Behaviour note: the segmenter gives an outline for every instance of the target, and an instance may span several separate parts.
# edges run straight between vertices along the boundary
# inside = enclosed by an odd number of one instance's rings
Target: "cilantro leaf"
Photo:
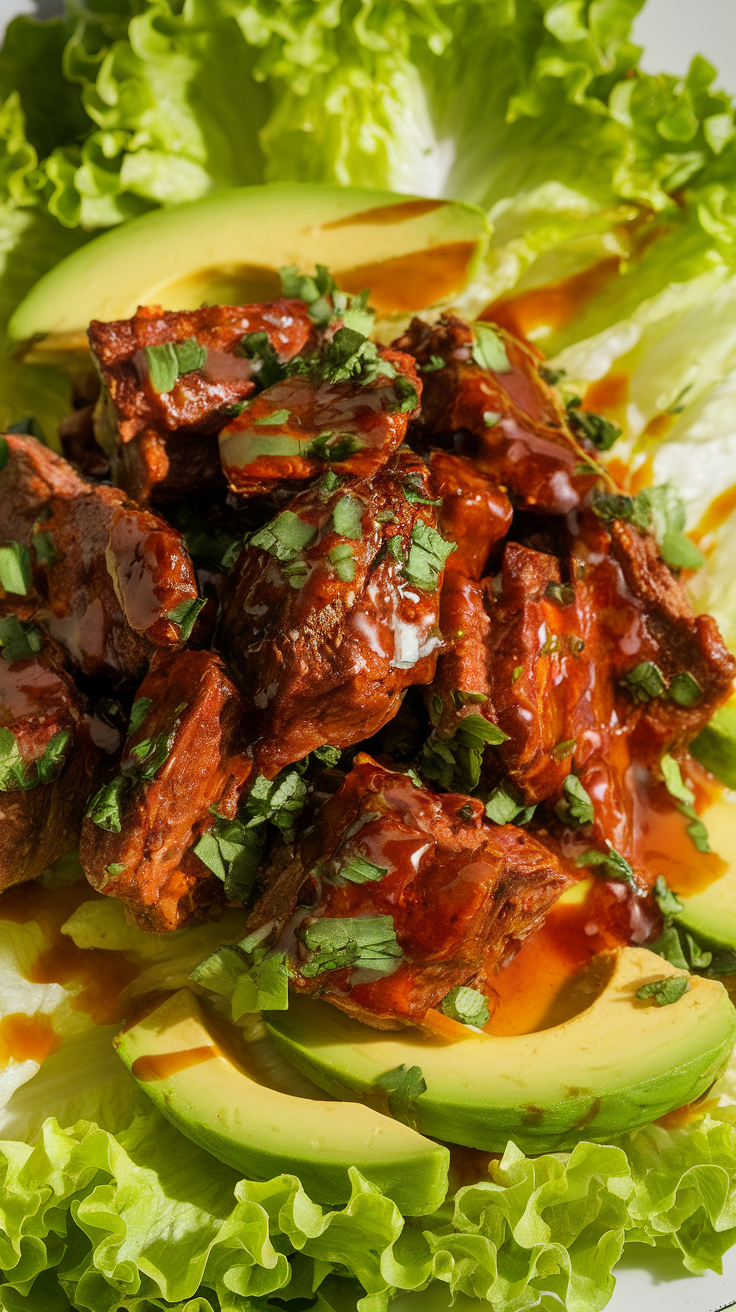
[[[66,749],[71,737],[71,731],[67,729],[59,730],[52,736],[41,756],[26,764],[23,760],[16,738],[9,728],[3,726],[0,730],[0,792],[25,791],[52,781],[59,772],[64,763]]]
[[[434,528],[418,519],[413,526],[408,557],[402,571],[403,576],[413,585],[425,591],[432,591],[436,589],[447,558],[456,548],[456,543],[445,540]]]
[[[695,800],[695,794],[683,781],[679,764],[670,754],[666,752],[660,760],[660,766],[666,787],[671,796],[679,801],[691,806]]]
[[[285,424],[289,421],[291,413],[288,409],[282,408],[252,420],[255,427],[271,426],[280,426]]]
[[[139,697],[133,703],[130,714],[128,729],[128,736],[132,737],[141,726],[147,717],[152,707],[152,699],[145,697]]]
[[[446,361],[441,357],[435,354],[431,354],[428,361],[420,367],[421,372],[426,373],[434,372],[445,367]]]
[[[479,782],[485,745],[498,746],[509,737],[496,726],[479,714],[475,713],[462,718],[452,738],[444,738],[434,731],[428,738],[422,750],[420,766],[422,773],[429,779],[449,791],[472,792]]]
[[[91,798],[88,804],[86,815],[95,825],[109,832],[120,833],[122,828],[121,809],[124,798],[133,784],[132,775],[118,774],[114,779],[100,788]]]
[[[317,536],[317,528],[303,520],[291,510],[284,510],[273,520],[250,537],[250,545],[262,548],[281,562],[292,561]]]
[[[683,909],[683,905],[674,892],[670,888],[662,876],[658,876],[652,890],[653,896],[662,913],[666,918],[675,915]]]
[[[606,523],[611,523],[617,520],[627,521],[644,530],[649,528],[651,523],[651,513],[648,500],[643,493],[638,493],[634,498],[623,493],[603,494],[599,492],[594,495],[592,503],[592,508],[595,514]]]
[[[387,974],[396,969],[403,955],[397,941],[392,919],[389,915],[370,918],[323,918],[300,930],[300,938],[312,956],[311,960],[299,967],[303,976],[310,978],[328,971],[354,966]]]
[[[572,586],[551,580],[547,584],[545,589],[544,596],[549,599],[552,600],[562,607],[567,607],[575,603],[575,591]]]
[[[31,566],[29,549],[24,545],[14,540],[0,544],[0,586],[8,593],[25,596],[31,584]]]
[[[497,425],[503,417],[501,412],[491,410],[483,411],[483,416],[484,424],[489,428],[497,426]]]
[[[288,1009],[289,1001],[289,984],[290,974],[287,958],[284,952],[268,954],[241,973],[236,982],[231,999],[231,1011],[233,1020],[238,1021],[243,1015],[265,1010],[274,1011],[283,1011]]]
[[[693,805],[682,803],[676,808],[687,818],[692,822],[685,828],[694,845],[699,852],[706,854],[711,851],[707,828],[698,815]]]
[[[567,422],[576,437],[586,439],[601,452],[608,451],[621,435],[622,430],[618,425],[597,414],[581,408],[582,402],[580,397],[573,397],[567,402],[566,413]]]
[[[286,368],[281,363],[267,333],[262,330],[246,334],[241,340],[236,349],[235,353],[254,362],[257,366],[257,381],[264,388],[268,388],[280,381],[286,376]]]
[[[661,670],[655,663],[648,661],[642,661],[620,679],[621,684],[636,702],[646,702],[654,698],[663,697],[667,691],[667,684]]]
[[[223,883],[225,896],[230,901],[246,901],[257,875],[265,837],[263,830],[248,827],[238,818],[230,819],[217,815],[214,826],[200,836],[192,850],[207,868]]]
[[[353,548],[350,543],[339,543],[329,551],[328,556],[330,563],[334,565],[337,575],[342,581],[351,583],[355,580],[356,568]]]
[[[416,1114],[415,1107],[416,1101],[428,1088],[420,1067],[416,1065],[409,1067],[403,1064],[382,1073],[375,1079],[374,1086],[384,1090],[387,1094],[388,1107],[391,1114],[395,1119],[412,1127],[416,1126]]]
[[[652,528],[663,560],[673,569],[699,569],[705,562],[705,557],[685,533],[686,514],[683,502],[676,488],[670,482],[655,487],[644,489],[641,495],[649,506]]]
[[[462,1024],[482,1028],[486,1025],[490,1017],[490,1013],[486,997],[479,991],[467,986],[457,986],[448,993],[441,1003],[441,1009],[444,1014]]]
[[[347,857],[336,869],[333,879],[340,879],[351,883],[360,885],[370,882],[380,881],[388,872],[388,867],[379,866],[359,854],[356,853]]]
[[[30,622],[21,622],[15,615],[9,615],[0,619],[0,645],[3,659],[10,661],[20,660],[29,658],[41,650],[42,643],[41,636],[37,628]]]
[[[206,598],[196,598],[182,601],[168,613],[168,619],[179,626],[181,639],[184,643],[189,639],[196,620],[200,612],[206,604]]]
[[[689,969],[689,962],[685,954],[678,930],[672,923],[665,925],[661,934],[658,939],[647,945],[650,951],[655,953],[677,968],[687,970]]]
[[[363,538],[362,520],[364,512],[364,504],[355,497],[350,495],[344,495],[335,505],[332,512],[333,527],[335,532],[352,540],[359,540]]]
[[[604,865],[610,878],[623,881],[633,885],[636,883],[634,872],[630,864],[607,840],[608,852],[603,852],[592,849],[585,851],[576,858],[576,866],[595,867],[599,865]]]
[[[472,352],[472,357],[475,363],[486,369],[499,374],[511,372],[512,367],[509,360],[503,339],[490,324],[481,321],[473,323],[474,341]]]
[[[636,997],[641,1000],[652,999],[660,1006],[671,1005],[680,999],[690,988],[689,980],[684,976],[670,976],[663,979],[651,982],[640,987],[636,993]]]
[[[532,818],[536,809],[536,805],[526,806],[516,789],[509,782],[504,780],[496,786],[490,795],[485,805],[485,816],[496,824],[503,825],[513,822],[519,825],[524,825]]]
[[[564,797],[558,803],[555,809],[559,819],[565,824],[583,826],[594,822],[595,814],[592,799],[578,777],[573,774],[569,774],[562,783]]]
[[[668,692],[668,697],[677,704],[686,707],[696,704],[702,696],[703,690],[693,675],[686,670],[677,674],[671,681]]]

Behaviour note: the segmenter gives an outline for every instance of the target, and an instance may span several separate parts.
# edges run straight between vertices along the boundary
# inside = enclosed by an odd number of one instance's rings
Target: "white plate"
[[[650,0],[634,26],[634,39],[646,48],[642,64],[649,71],[686,72],[691,54],[698,50],[718,66],[723,86],[736,92],[736,0]],[[702,1277],[685,1275],[675,1253],[631,1246],[616,1269],[617,1287],[605,1312],[736,1312],[736,1247],[725,1256],[723,1276],[711,1272]],[[444,1312],[452,1306],[445,1290],[441,1289],[399,1297],[391,1306],[391,1312]],[[43,18],[62,11],[62,5],[55,0],[0,0],[0,36],[9,20],[17,13],[40,14]],[[460,1296],[454,1305],[454,1312],[478,1312],[489,1304]]]

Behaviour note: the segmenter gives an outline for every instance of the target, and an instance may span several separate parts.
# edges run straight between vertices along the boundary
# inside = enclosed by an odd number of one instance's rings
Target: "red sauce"
[[[42,1064],[46,1057],[60,1048],[62,1040],[54,1031],[51,1018],[42,1012],[31,1015],[20,1013],[13,1013],[0,1018],[0,1068],[6,1066],[11,1059],[17,1062],[32,1060]]]
[[[37,922],[51,942],[30,967],[26,976],[31,982],[82,985],[80,991],[70,999],[71,1009],[87,1013],[94,1024],[112,1024],[122,1019],[118,996],[138,973],[140,968],[126,960],[122,953],[104,949],[83,949],[76,947],[71,938],[61,933],[61,927],[81,902],[98,897],[84,881],[50,890],[36,881],[9,889],[0,898],[0,918],[19,924]]]
[[[393,224],[420,217],[446,205],[447,201],[440,199],[416,199],[370,209],[346,216],[322,225],[324,231],[361,224],[375,226]]]
[[[714,499],[699,521],[697,526],[691,535],[697,543],[708,534],[713,532],[722,526],[736,508],[736,483]]]
[[[620,372],[613,372],[598,380],[592,382],[586,390],[582,408],[588,411],[599,413],[616,410],[624,406],[628,398],[629,374]]]
[[[383,261],[364,265],[340,272],[336,279],[342,290],[355,294],[367,287],[371,288],[371,303],[379,313],[395,313],[416,311],[451,296],[460,290],[465,283],[468,265],[476,249],[476,243],[467,241],[450,243]]]
[[[133,1062],[132,1073],[136,1079],[145,1082],[167,1079],[183,1071],[208,1061],[217,1056],[217,1050],[212,1044],[190,1049],[167,1053],[143,1055]]]
[[[532,333],[539,334],[544,330],[551,332],[560,330],[573,320],[593,298],[619,272],[620,262],[619,257],[610,257],[568,278],[555,283],[529,289],[507,298],[502,298],[488,306],[479,317],[499,324],[514,333],[525,337]]]

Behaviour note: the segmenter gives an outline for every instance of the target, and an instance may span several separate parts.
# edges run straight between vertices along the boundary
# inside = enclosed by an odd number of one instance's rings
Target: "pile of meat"
[[[332,297],[171,313],[142,307],[131,321],[90,324],[89,337],[100,393],[88,384],[60,433],[66,460],[21,431],[0,438],[0,888],[35,877],[77,840],[89,882],[125,903],[144,930],[166,932],[232,903],[250,906],[254,937],[287,953],[293,988],[321,995],[378,1027],[419,1021],[459,985],[487,992],[490,977],[534,930],[580,869],[575,858],[587,850],[629,872],[625,897],[645,902],[653,881],[637,842],[637,798],[668,752],[688,771],[687,746],[730,692],[734,665],[711,618],[693,614],[677,571],[667,564],[642,506],[612,486],[587,438],[572,433],[563,403],[532,348],[489,324],[417,321],[388,349],[352,325],[366,312],[333,289]]]

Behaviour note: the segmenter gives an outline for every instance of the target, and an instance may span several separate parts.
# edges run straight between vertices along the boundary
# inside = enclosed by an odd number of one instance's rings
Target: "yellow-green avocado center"
[[[695,1099],[709,1087],[725,1065],[736,1035],[736,1013],[721,983],[691,976],[688,992],[669,1006],[636,999],[641,985],[683,973],[646,949],[623,948],[595,959],[600,969],[609,972],[606,984],[588,1008],[558,1026],[528,1035],[499,1037],[471,1030],[455,1041],[429,1037],[417,1029],[396,1033],[371,1030],[326,1004],[295,997],[287,1012],[267,1015],[268,1030],[285,1055],[321,1087],[336,1095],[382,1106],[378,1077],[400,1065],[420,1067],[428,1089],[414,1103],[414,1123],[424,1134],[488,1151],[503,1151],[510,1138],[527,1153],[571,1147],[582,1139],[605,1139],[648,1122]]]
[[[251,1178],[267,1179],[284,1172],[297,1175],[312,1199],[335,1204],[350,1198],[349,1168],[354,1167],[396,1202],[404,1215],[419,1215],[435,1211],[446,1195],[449,1154],[446,1148],[430,1142],[408,1127],[359,1103],[320,1101],[291,1095],[259,1082],[220,1044],[194,994],[183,988],[116,1038],[116,1050],[150,1099],[187,1137]]]

